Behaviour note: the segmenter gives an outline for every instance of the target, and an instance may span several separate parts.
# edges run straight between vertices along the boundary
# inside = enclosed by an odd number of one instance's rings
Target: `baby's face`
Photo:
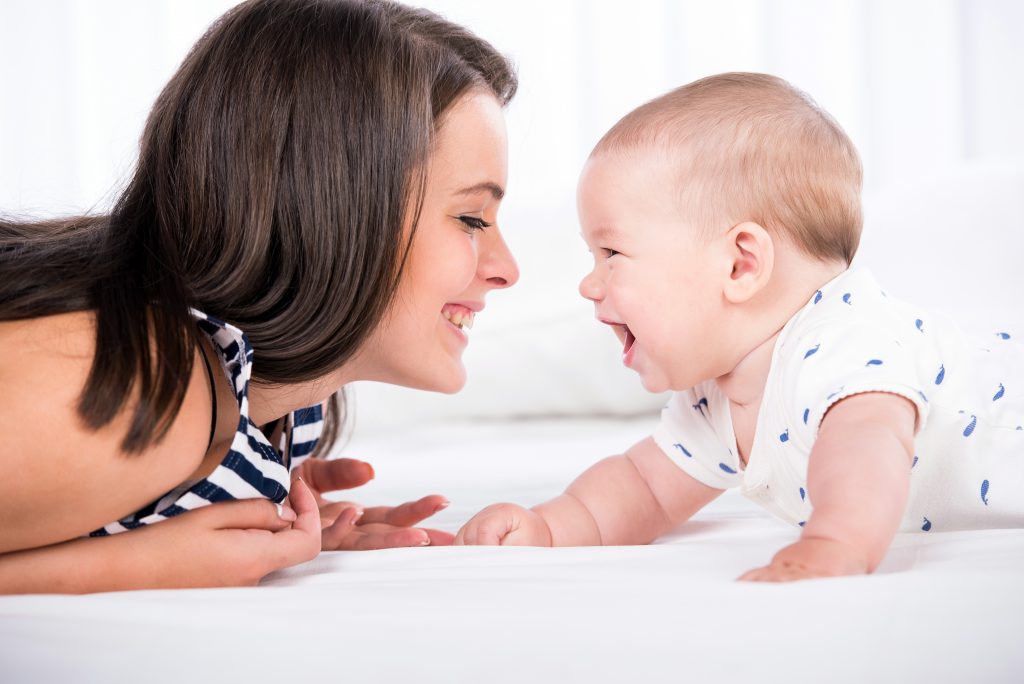
[[[719,338],[723,333],[720,318],[723,302],[720,280],[723,260],[714,255],[715,243],[705,244],[695,238],[695,231],[680,208],[678,184],[667,163],[654,154],[638,152],[612,152],[590,158],[583,170],[578,189],[578,209],[583,237],[593,255],[594,268],[580,283],[581,295],[594,302],[597,319],[611,326],[623,344],[623,362],[638,373],[647,391],[683,390],[729,371]]]

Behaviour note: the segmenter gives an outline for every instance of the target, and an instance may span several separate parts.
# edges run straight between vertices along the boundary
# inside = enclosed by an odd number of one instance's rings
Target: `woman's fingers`
[[[290,527],[297,517],[295,513],[286,507],[279,506],[266,499],[249,499],[235,501],[221,502],[188,512],[187,515],[202,519],[214,529],[262,529],[276,532]]]
[[[311,458],[306,460],[299,468],[301,476],[308,481],[309,486],[314,490],[321,493],[331,491],[355,488],[367,483],[374,478],[375,474],[372,466],[368,463],[352,459],[343,458],[328,460]]]
[[[350,507],[343,510],[337,517],[332,524],[323,528],[321,532],[321,549],[326,550],[339,550],[345,548],[345,540],[352,537],[357,522],[361,516],[361,510]]]
[[[439,495],[431,495],[415,501],[406,503],[393,507],[373,507],[365,509],[361,524],[383,523],[401,527],[410,527],[446,508],[449,504],[448,500]]]
[[[297,517],[292,524],[292,529],[319,535],[320,527],[319,508],[316,499],[304,481],[300,478],[293,483],[289,497],[290,504]]]
[[[356,532],[351,549],[356,550],[372,550],[426,546],[430,543],[429,537],[425,531],[414,528],[397,528],[388,531],[374,532]]]
[[[279,568],[314,558],[321,550],[321,531],[319,510],[315,497],[301,478],[292,483],[289,501],[297,517],[289,529],[281,530],[274,535]]]
[[[345,511],[332,526],[324,529],[322,545],[324,550],[336,550],[357,551],[426,546],[430,544],[430,537],[426,531],[413,528],[395,528],[388,526],[380,526],[377,530],[367,531],[350,519],[353,515]]]
[[[427,534],[431,546],[446,546],[453,545],[455,536],[451,533],[439,530],[426,528],[422,528]]]

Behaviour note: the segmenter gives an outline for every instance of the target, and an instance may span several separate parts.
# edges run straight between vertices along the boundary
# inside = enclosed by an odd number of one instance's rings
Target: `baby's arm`
[[[777,553],[769,566],[747,572],[740,580],[781,581],[813,577],[870,573],[881,562],[901,522],[908,496],[916,410],[911,401],[897,395],[884,393],[866,393],[849,397],[832,406],[823,421],[811,454],[808,471],[808,493],[814,506],[813,513],[804,527],[800,540]]]
[[[511,504],[499,504],[486,508],[471,519],[457,534],[455,544],[480,544],[562,546],[645,544],[676,527],[720,494],[720,490],[699,483],[670,460],[651,438],[646,438],[629,449],[625,454],[606,458],[588,469],[569,485],[565,493],[530,510]]]

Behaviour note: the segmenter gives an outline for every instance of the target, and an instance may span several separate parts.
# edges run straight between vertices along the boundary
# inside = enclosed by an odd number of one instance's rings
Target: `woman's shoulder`
[[[0,516],[7,521],[0,551],[49,543],[82,535],[142,507],[186,479],[204,459],[209,434],[211,398],[203,362],[196,356],[183,405],[164,438],[137,454],[125,454],[120,446],[133,419],[136,403],[132,396],[109,424],[94,430],[85,424],[78,412],[78,402],[92,367],[96,318],[88,311],[0,323],[0,434],[5,448],[0,449],[0,469],[6,481],[0,503]]]
[[[95,324],[95,313],[90,311],[77,311],[32,318],[0,322],[0,349],[4,350],[0,358],[0,368],[13,373],[24,362],[41,361],[45,358],[60,357],[81,357],[87,363],[91,363],[92,350],[94,346]]]

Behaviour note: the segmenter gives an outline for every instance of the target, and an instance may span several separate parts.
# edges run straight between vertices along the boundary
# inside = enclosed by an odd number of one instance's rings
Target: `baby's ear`
[[[725,236],[727,252],[731,262],[731,273],[724,286],[724,295],[729,302],[740,305],[750,300],[768,285],[774,268],[775,248],[771,235],[760,225],[752,222],[744,222],[733,227]]]

